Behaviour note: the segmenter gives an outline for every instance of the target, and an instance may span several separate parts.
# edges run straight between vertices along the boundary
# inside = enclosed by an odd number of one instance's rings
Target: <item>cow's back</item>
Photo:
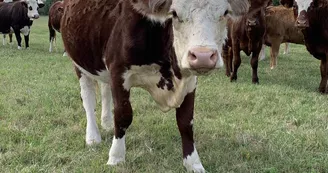
[[[49,25],[55,29],[55,30],[60,31],[60,27],[61,19],[63,15],[63,9],[64,5],[63,1],[59,1],[55,2],[50,8],[49,13]]]
[[[111,34],[111,30],[112,30],[116,21],[112,19],[114,19],[111,15],[116,13],[113,12],[114,8],[119,1],[115,0],[100,1],[88,0],[80,1],[74,0],[69,1],[64,1],[64,14],[61,23],[61,31],[63,40],[68,40],[64,42],[66,51],[76,64],[80,66],[92,74],[96,74],[97,69],[98,70],[106,69],[105,68],[102,58],[106,47],[106,44]]]
[[[283,6],[271,6],[266,9],[266,41],[270,43],[270,39],[278,39],[282,41],[283,42],[289,42],[299,44],[304,44],[304,38],[302,32],[295,25],[295,20],[294,13],[292,8],[287,8]]]

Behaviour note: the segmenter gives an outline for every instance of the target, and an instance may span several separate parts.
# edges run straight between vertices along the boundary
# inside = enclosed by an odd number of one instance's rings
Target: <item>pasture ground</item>
[[[80,97],[79,83],[75,75],[71,61],[66,57],[62,57],[63,48],[60,36],[57,36],[57,50],[53,53],[48,52],[49,45],[46,16],[34,22],[31,34],[29,50],[16,50],[16,42],[13,47],[0,45],[0,172],[97,172],[150,173],[185,172],[182,162],[180,137],[175,120],[175,110],[162,114],[149,94],[140,89],[133,89],[131,97],[134,114],[134,120],[127,132],[126,140],[127,152],[125,164],[114,167],[107,166],[108,153],[113,133],[101,130],[103,142],[95,147],[87,147],[84,142],[86,120]],[[317,93],[320,78],[319,61],[311,57],[303,46],[291,45],[291,54],[279,56],[277,69],[269,70],[269,58],[259,63],[259,71],[260,85],[251,85],[251,70],[248,57],[243,56],[238,81],[232,84],[224,74],[224,69],[208,77],[200,77],[197,92],[194,127],[196,143],[202,162],[207,171],[211,173],[230,173],[234,172],[247,173],[263,172],[272,173],[321,173],[328,172],[328,96]],[[100,103],[98,98],[97,116],[101,115]]]

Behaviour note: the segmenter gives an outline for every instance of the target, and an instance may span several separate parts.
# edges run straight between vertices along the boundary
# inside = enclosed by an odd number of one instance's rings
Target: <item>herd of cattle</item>
[[[289,43],[304,44],[309,52],[316,58],[322,61],[320,68],[322,77],[319,89],[320,93],[326,93],[328,74],[328,19],[328,0],[280,0],[281,6],[272,6],[272,1],[268,0],[117,0],[102,1],[98,0],[66,0],[56,2],[51,7],[49,13],[50,51],[51,53],[56,32],[61,32],[66,52],[72,60],[81,86],[81,95],[87,118],[86,137],[86,143],[90,145],[101,142],[101,138],[95,118],[96,99],[95,88],[98,81],[100,85],[102,102],[101,125],[106,129],[111,129],[114,120],[114,136],[109,155],[108,165],[115,165],[125,160],[125,133],[132,121],[132,108],[129,100],[131,87],[141,87],[148,91],[159,106],[163,112],[175,108],[178,127],[182,138],[183,163],[188,171],[197,172],[205,172],[195,147],[193,135],[193,120],[195,92],[197,84],[197,76],[207,75],[225,64],[226,68],[226,74],[232,81],[237,79],[237,71],[241,63],[240,51],[251,57],[252,75],[252,83],[259,83],[257,72],[259,58],[263,59],[265,45],[271,47],[271,55],[270,68],[276,68],[280,43]],[[15,34],[19,49],[21,49],[21,41],[20,32],[24,35],[26,49],[28,45],[29,35],[33,19],[39,18],[38,9],[44,5],[41,0],[22,0],[15,2],[0,2],[0,34]],[[110,104],[114,104],[114,119],[111,109]]]

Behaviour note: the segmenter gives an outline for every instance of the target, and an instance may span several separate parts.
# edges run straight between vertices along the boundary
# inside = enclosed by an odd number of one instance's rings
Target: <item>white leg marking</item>
[[[283,55],[284,54],[288,54],[289,52],[289,43],[285,43],[285,47]]]
[[[260,60],[264,60],[265,58],[265,47],[266,47],[263,43],[262,48],[260,54],[259,58],[260,57],[259,61]]]
[[[67,56],[66,50],[63,54],[63,57]]]
[[[112,101],[112,97],[110,85],[107,83],[100,82],[101,89],[102,105],[101,123],[102,127],[107,130],[109,130],[113,129],[113,117],[111,109]]]
[[[86,112],[87,121],[86,134],[86,143],[89,145],[96,144],[101,142],[101,137],[97,126],[95,112],[96,104],[95,85],[95,81],[90,78],[83,74],[82,73],[82,77],[80,79],[81,92],[81,96],[83,101],[83,106]]]
[[[3,35],[3,46],[7,45],[6,44],[6,40],[4,39],[6,39],[6,35]]]
[[[52,52],[53,46],[53,38],[51,38],[49,50],[49,52]]]
[[[116,165],[121,162],[124,162],[125,160],[125,155],[126,151],[125,144],[125,136],[124,136],[121,138],[116,139],[114,136],[113,140],[112,145],[109,152],[109,159],[107,163],[109,165]]]
[[[22,49],[21,46],[18,46],[18,49],[21,50]]]
[[[193,153],[183,160],[183,164],[186,168],[188,172],[201,173],[205,173],[205,170],[201,163],[201,162],[196,149],[194,145],[194,149]]]

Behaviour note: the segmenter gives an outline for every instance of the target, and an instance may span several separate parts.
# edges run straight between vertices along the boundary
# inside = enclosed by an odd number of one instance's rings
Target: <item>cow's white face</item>
[[[179,65],[182,70],[188,70],[197,75],[206,74],[210,72],[215,68],[219,68],[223,66],[223,60],[221,56],[222,47],[227,37],[227,29],[226,25],[227,21],[227,17],[231,14],[232,9],[228,0],[172,0],[171,11],[173,21],[174,41],[174,45]],[[240,3],[241,8],[244,6]]]
[[[296,4],[297,2],[298,10],[298,15],[300,15],[300,12],[303,11],[307,12],[308,8],[309,8],[311,3],[312,3],[312,0],[295,0]]]
[[[297,17],[295,25],[300,28],[305,28],[309,26],[309,22],[307,16],[307,12],[310,6],[313,1],[314,0],[295,0],[296,4],[297,12]]]
[[[25,1],[27,4],[28,10],[28,14],[27,14],[29,18],[34,19],[38,19],[40,15],[39,15],[38,11],[39,7],[44,5],[42,1],[40,0],[25,0]]]

